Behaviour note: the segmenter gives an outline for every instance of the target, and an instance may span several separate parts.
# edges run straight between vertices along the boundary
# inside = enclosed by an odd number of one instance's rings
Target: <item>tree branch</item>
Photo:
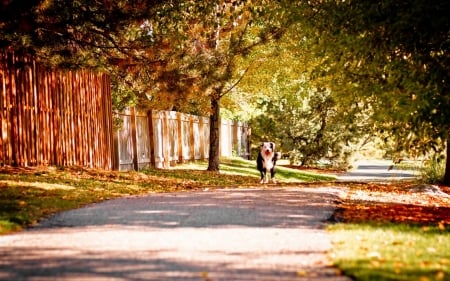
[[[255,62],[251,62],[253,63],[245,69],[243,74],[235,81],[231,87],[224,91],[219,96],[219,98],[221,98],[227,94],[235,88],[240,82],[244,77],[249,70],[253,64]],[[255,68],[260,67],[258,66],[262,64],[260,62],[260,64]]]

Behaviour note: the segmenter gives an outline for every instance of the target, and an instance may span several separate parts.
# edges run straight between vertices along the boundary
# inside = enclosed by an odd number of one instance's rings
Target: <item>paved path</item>
[[[373,182],[386,182],[404,180],[410,180],[418,177],[418,172],[410,170],[400,170],[395,168],[393,162],[389,160],[360,160],[352,164],[355,168],[337,178],[340,181],[350,181]]]
[[[324,231],[325,220],[333,213],[338,197],[336,188],[285,188],[266,187],[257,189],[230,189],[183,193],[154,194],[146,196],[117,199],[56,215],[35,228],[17,234],[0,237],[0,280],[112,280],[129,281],[152,280],[174,280],[227,281],[234,280],[251,281],[280,280],[349,281],[346,277],[336,275],[335,269],[329,266],[326,253],[331,247],[328,234]]]

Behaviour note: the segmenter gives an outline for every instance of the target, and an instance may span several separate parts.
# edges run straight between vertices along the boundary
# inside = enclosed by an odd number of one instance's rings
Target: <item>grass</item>
[[[221,159],[221,173],[206,172],[207,163],[202,161],[180,165],[169,170],[148,169],[141,172],[112,172],[73,167],[69,168],[52,167],[48,168],[12,169],[5,168],[0,171],[0,234],[12,233],[34,224],[43,218],[60,211],[77,208],[89,203],[98,202],[118,197],[156,192],[187,191],[206,188],[225,187],[258,186],[259,174],[255,167],[254,161],[248,161],[237,158]],[[413,281],[450,280],[450,237],[449,226],[427,226],[415,224],[353,222],[355,223],[340,223],[328,226],[334,245],[330,255],[336,265],[346,274],[357,280],[409,280]],[[278,167],[277,178],[282,183],[290,183],[326,181],[334,179],[333,177],[303,172],[298,170]]]
[[[436,226],[425,226],[402,224],[375,224],[361,223],[359,224],[339,224],[328,227],[333,237],[333,249],[330,254],[336,265],[347,275],[352,277],[356,280],[405,280],[412,281],[450,280],[450,233],[447,229]]]
[[[221,173],[206,172],[206,162],[199,162],[192,164],[181,165],[175,169],[166,170],[148,169],[141,172],[112,172],[74,167],[67,168],[61,167],[47,167],[14,169],[10,168],[4,168],[0,170],[0,234],[4,234],[19,231],[25,227],[35,224],[41,219],[57,212],[77,208],[87,204],[124,196],[144,194],[155,192],[187,191],[196,189],[217,187],[258,185],[259,177],[254,161],[249,161],[232,158],[230,159],[222,159]],[[329,180],[334,178],[279,167],[279,177],[280,181],[292,182]]]
[[[258,169],[257,171],[255,161],[251,161],[240,158],[226,158],[221,160],[220,170],[222,174],[231,176],[233,175],[251,177],[255,177],[254,183],[258,183],[260,176]],[[314,173],[302,171],[300,172],[295,169],[279,166],[276,167],[276,180],[283,183],[320,181],[328,181],[335,180],[335,177],[330,175],[322,175]],[[178,166],[176,169],[195,170],[205,170],[207,167],[207,162],[203,161],[199,161]]]

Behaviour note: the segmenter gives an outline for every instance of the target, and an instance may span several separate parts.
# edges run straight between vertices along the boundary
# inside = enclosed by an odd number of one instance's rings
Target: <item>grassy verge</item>
[[[386,184],[347,184],[348,192],[339,209],[335,211],[334,218],[341,223],[329,226],[330,233],[332,237],[333,247],[330,255],[336,265],[347,275],[352,276],[354,280],[404,280],[413,281],[450,280],[450,199],[442,193],[436,193],[428,191],[418,191],[416,182]],[[444,190],[448,191],[447,187],[440,187]]]
[[[403,224],[374,224],[360,223],[358,224],[338,224],[330,227],[333,237],[333,250],[331,255],[337,266],[346,274],[357,280],[406,280],[410,281],[445,280],[450,280],[450,235],[449,231],[437,226],[423,226]]]
[[[221,160],[221,174],[231,176],[243,176],[253,177],[255,178],[250,182],[257,183],[260,176],[258,169],[257,171],[255,161],[251,161],[240,158],[227,158]],[[276,178],[278,182],[285,183],[298,182],[325,181],[335,180],[335,177],[331,175],[318,174],[285,167],[278,165],[276,168]],[[207,162],[203,161],[195,162],[177,166],[176,169],[191,170],[206,170],[207,166]]]
[[[206,162],[200,162],[189,165],[182,165],[176,169],[166,170],[149,169],[141,172],[129,172],[105,171],[73,167],[67,168],[46,167],[19,169],[4,168],[0,170],[0,235],[20,230],[24,227],[34,224],[43,218],[57,212],[80,207],[86,204],[97,202],[123,196],[144,194],[154,192],[188,191],[208,187],[241,186],[256,185],[259,181],[254,162],[237,159],[223,159],[222,172],[216,173],[206,172]],[[282,168],[278,175],[281,181],[315,181],[333,179],[329,177]]]

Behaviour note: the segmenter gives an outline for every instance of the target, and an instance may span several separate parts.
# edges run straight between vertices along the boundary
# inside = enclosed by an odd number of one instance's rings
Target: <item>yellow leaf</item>
[[[437,271],[436,278],[438,280],[445,280],[445,273],[443,271],[439,271],[438,273]]]
[[[369,263],[371,264],[373,268],[377,268],[380,267],[380,262],[375,260],[373,260]]]

